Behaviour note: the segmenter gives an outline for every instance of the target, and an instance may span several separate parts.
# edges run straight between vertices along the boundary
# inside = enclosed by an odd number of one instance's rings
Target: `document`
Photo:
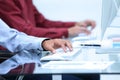
[[[43,65],[42,64],[42,68],[53,69],[72,69],[70,70],[75,69],[73,70],[77,69],[83,71],[89,71],[87,72],[92,71],[100,71],[105,69],[114,63],[114,61],[51,61],[47,63]]]
[[[79,52],[80,54],[81,48],[74,48],[73,51],[68,51],[65,53],[62,49],[58,49],[55,54],[51,53],[42,57],[42,58],[39,60],[44,62],[49,61],[55,61],[68,60],[72,60]]]

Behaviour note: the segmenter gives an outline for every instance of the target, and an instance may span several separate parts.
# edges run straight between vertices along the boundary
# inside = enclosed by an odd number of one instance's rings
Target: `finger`
[[[83,27],[87,27],[87,24],[85,22],[81,22],[80,26]]]
[[[67,46],[69,50],[72,51],[73,49],[72,45],[68,40],[66,43],[66,48]]]
[[[95,29],[96,23],[96,22],[92,20],[87,20],[84,22],[88,25],[86,26],[91,26],[93,30],[94,27]]]
[[[56,51],[53,47],[49,46],[48,47],[48,51],[51,51],[53,54],[57,52]]]
[[[54,50],[50,51],[54,54],[56,53],[56,50]]]
[[[81,32],[83,33],[90,34],[92,32],[90,31],[86,28],[85,27],[81,27]]]
[[[66,54],[67,50],[67,49],[64,43],[63,45],[62,43],[61,47],[64,51]]]
[[[78,22],[77,21],[76,26],[85,27],[87,26],[85,22]]]
[[[92,29],[94,29],[96,25],[96,23],[95,22],[91,22]]]

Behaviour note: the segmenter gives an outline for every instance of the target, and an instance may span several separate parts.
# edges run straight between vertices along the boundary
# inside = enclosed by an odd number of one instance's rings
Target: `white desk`
[[[36,2],[37,7],[40,11],[41,12],[49,19],[55,20],[72,21],[78,21],[86,19],[92,19],[97,21],[97,24],[100,28],[101,22],[101,6],[102,0],[49,0],[51,1],[45,0],[47,1],[43,0],[37,0],[39,1],[41,2]],[[103,60],[108,61],[112,59],[113,60],[117,60],[119,63],[119,55],[100,54],[95,54],[88,51],[89,52],[85,52],[88,50],[85,50],[81,52],[79,56],[74,59],[75,61],[79,59],[81,61],[102,61],[100,60],[105,61]],[[66,69],[61,70],[57,69],[44,69],[40,67],[36,67],[35,73],[43,74],[44,73],[48,73],[48,74],[50,73],[54,74],[55,73],[59,74],[66,73],[77,73],[82,74],[83,72],[82,72],[77,69],[75,70],[74,68],[73,70],[69,69],[68,70]],[[99,72],[99,71],[95,73],[107,73],[105,72],[109,73],[114,72],[116,73],[120,71],[118,67],[120,66],[118,65],[116,65],[117,63],[116,64],[106,69],[105,71],[103,70]],[[85,70],[84,73],[89,73],[87,72]],[[118,66],[117,68],[113,66]],[[95,31],[99,31],[99,29],[99,28],[98,28],[98,30]],[[93,73],[92,70],[90,73]],[[70,6],[72,5],[74,4],[74,6]],[[50,6],[48,7],[45,6]],[[37,1],[35,0],[33,0],[35,1]],[[87,7],[86,5],[87,3]],[[59,11],[58,9],[59,7]],[[98,35],[99,37],[99,34]],[[88,55],[85,55],[86,54]]]
[[[119,57],[120,59],[120,54],[116,53],[113,54],[109,53],[97,54],[95,53],[95,49],[89,48],[90,49],[85,48],[84,47],[80,53],[79,51],[79,54],[72,60],[76,62],[73,64],[74,65],[68,63],[68,65],[65,65],[61,63],[59,65],[59,60],[57,65],[56,67],[52,66],[52,67],[50,66],[46,68],[40,67],[36,67],[35,71],[33,72],[36,74],[53,74],[53,80],[55,80],[56,75],[57,77],[61,77],[61,74],[89,74],[87,73],[92,74],[94,73],[99,74],[107,74],[120,73],[120,67],[119,69],[120,65],[120,61]],[[95,62],[101,62],[101,60],[104,64],[104,62],[113,61],[114,63],[110,65],[105,68],[98,68],[100,69],[96,68],[98,69],[88,68],[90,67],[89,65],[87,69],[83,68],[83,69],[78,67],[80,67],[80,64],[74,64],[77,63],[80,61],[86,61],[93,62],[97,61]],[[69,67],[71,65],[74,67]],[[64,67],[59,67],[62,66],[63,66],[64,65]],[[95,67],[95,68],[97,67],[93,66],[91,67]]]

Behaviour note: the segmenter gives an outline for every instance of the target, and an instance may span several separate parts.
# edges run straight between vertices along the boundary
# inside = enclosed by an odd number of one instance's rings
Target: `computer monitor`
[[[120,2],[119,0],[114,1],[116,0],[102,0],[102,12],[101,25],[101,39],[103,39],[105,32],[107,27],[109,27],[113,19],[116,15],[117,14],[117,10],[118,10],[116,6],[116,1],[119,1]]]
[[[114,0],[114,2],[116,6],[117,9],[119,9],[120,5],[120,0]]]

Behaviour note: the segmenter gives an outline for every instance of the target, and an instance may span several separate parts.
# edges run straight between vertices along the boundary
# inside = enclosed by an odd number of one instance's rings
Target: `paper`
[[[95,71],[99,70],[97,71],[102,70],[104,70],[105,69],[114,63],[114,61],[52,61],[47,63],[43,65],[42,64],[42,68],[55,69],[73,69],[86,70],[94,70],[92,71],[96,70]]]
[[[50,54],[45,56],[40,59],[40,61],[54,61],[67,60],[72,60],[75,56],[75,54],[76,56],[78,52],[79,53],[81,49],[82,48],[74,48],[73,51],[69,51],[65,53],[63,50],[57,50],[57,53],[53,54]]]

